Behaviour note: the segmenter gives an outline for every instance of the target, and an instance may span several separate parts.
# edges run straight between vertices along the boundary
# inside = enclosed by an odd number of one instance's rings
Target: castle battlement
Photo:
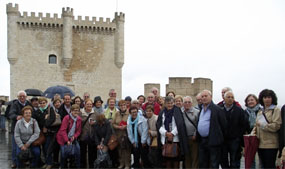
[[[19,11],[19,7],[16,3],[14,7],[12,3],[8,3],[10,4],[7,4],[7,14],[16,14],[19,16],[17,20],[17,23],[23,26],[34,26],[55,27],[62,27],[63,23],[64,17],[71,17],[72,19],[72,27],[75,29],[80,29],[100,31],[115,31],[117,26],[116,27],[116,22],[119,21],[124,22],[125,16],[125,14],[121,12],[119,13],[116,12],[113,21],[109,18],[98,17],[92,17],[86,16],[85,15],[84,20],[82,16],[78,15],[76,20],[74,15],[73,14],[73,8],[68,7],[64,8],[62,8],[62,15],[56,14],[51,15],[50,13],[43,14],[42,12],[37,13],[33,12],[29,13],[25,11],[21,14]]]
[[[18,4],[15,4],[14,7],[12,3],[10,3],[6,5],[6,11],[8,15],[11,14],[17,14],[18,16],[19,12],[19,8]]]

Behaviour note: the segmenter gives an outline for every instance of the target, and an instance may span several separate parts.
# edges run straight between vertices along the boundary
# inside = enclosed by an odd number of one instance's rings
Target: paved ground
[[[0,169],[5,169],[10,168],[11,160],[11,135],[7,132],[2,132],[1,130],[0,135]]]

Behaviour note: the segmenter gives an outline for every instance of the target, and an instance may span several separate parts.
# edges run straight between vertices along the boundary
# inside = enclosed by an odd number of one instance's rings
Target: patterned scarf
[[[254,126],[256,122],[256,115],[257,113],[260,108],[260,104],[257,104],[255,107],[251,108],[247,107],[246,110],[249,116],[250,129],[252,129]]]
[[[68,137],[69,139],[74,136],[76,127],[77,117],[74,117],[70,112],[69,114],[70,118],[74,119],[73,120],[73,124],[68,134]]]
[[[172,119],[174,111],[174,108],[173,108],[169,110],[168,111],[165,107],[164,111],[165,119],[164,124],[165,128],[168,132],[172,132],[170,131],[172,130],[169,125],[172,123]]]

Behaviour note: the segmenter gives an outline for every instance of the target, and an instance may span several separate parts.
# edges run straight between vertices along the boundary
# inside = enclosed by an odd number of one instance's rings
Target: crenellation
[[[58,14],[54,14],[53,18],[56,19],[58,19]]]
[[[73,17],[73,8],[68,7],[66,8],[62,8],[62,16],[65,17]]]
[[[89,16],[85,16],[85,21],[89,21]]]
[[[24,11],[22,17],[26,18],[27,16],[28,18],[28,12]]]
[[[97,19],[96,17],[92,17],[92,21],[95,25],[95,22],[97,22],[96,18]]]
[[[125,18],[125,14],[121,12],[120,13],[116,12],[115,15],[115,20],[124,22]]]
[[[36,18],[35,13],[36,12],[31,12],[31,15],[29,16]]]
[[[46,18],[50,18],[50,13],[46,13]]]
[[[38,15],[39,18],[42,18],[43,17],[43,13],[41,12],[39,12]]]
[[[6,11],[8,15],[19,15],[20,14],[19,9],[19,8],[18,4],[15,4],[14,7],[12,3],[8,3],[6,6]]]

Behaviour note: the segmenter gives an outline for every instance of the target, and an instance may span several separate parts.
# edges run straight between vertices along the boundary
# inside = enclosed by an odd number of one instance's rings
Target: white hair
[[[131,101],[131,104],[134,104],[134,102],[138,102],[139,101],[135,99]]]
[[[197,97],[201,96],[201,92],[197,94],[196,97]]]
[[[200,93],[206,92],[211,96],[212,96],[212,92],[209,90],[205,89]]]
[[[228,94],[232,94],[234,98],[234,93],[231,91],[227,91],[224,95],[225,99],[226,98]]]
[[[21,96],[19,95],[23,93],[26,97],[27,95],[25,91],[19,91],[17,94],[17,96]]]
[[[152,93],[154,90],[158,91],[158,88],[154,87],[151,88]]]
[[[227,91],[225,92],[230,91],[231,91],[233,90],[229,87],[225,87],[221,90],[223,91]]]
[[[183,98],[183,102],[187,99],[189,99],[192,104],[193,102],[193,100],[191,96],[186,96]]]

